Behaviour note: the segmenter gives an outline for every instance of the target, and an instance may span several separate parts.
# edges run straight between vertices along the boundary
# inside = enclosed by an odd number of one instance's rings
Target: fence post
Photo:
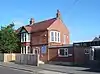
[[[39,65],[39,54],[36,54],[36,61],[38,67]]]

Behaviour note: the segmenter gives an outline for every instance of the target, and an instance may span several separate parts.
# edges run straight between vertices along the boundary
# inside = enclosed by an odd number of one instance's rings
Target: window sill
[[[86,53],[84,54],[88,54],[90,53]]]
[[[58,55],[58,57],[68,57],[68,55],[62,56],[63,55]]]
[[[31,42],[29,41],[23,41],[20,43],[27,42]]]
[[[56,43],[60,43],[62,42],[50,41],[51,44],[51,42]]]

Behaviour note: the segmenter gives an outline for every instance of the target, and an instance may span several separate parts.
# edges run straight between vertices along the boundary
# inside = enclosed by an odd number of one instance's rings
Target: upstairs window
[[[24,42],[24,34],[21,34],[21,42]]]
[[[55,32],[55,41],[57,41],[57,32]]]
[[[56,31],[50,31],[50,42],[60,42],[60,32]]]
[[[54,41],[54,32],[51,32],[51,41]]]
[[[21,33],[21,42],[26,42],[26,33]]]
[[[60,41],[60,32],[58,32],[58,37],[57,38],[59,43]]]
[[[29,34],[25,32],[26,33],[21,33],[21,42],[30,42],[30,34]]]

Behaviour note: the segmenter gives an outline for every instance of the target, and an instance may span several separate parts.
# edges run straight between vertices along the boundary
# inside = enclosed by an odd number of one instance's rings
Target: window
[[[28,45],[28,53],[31,53],[30,48]]]
[[[89,54],[89,49],[84,49],[85,54]]]
[[[24,42],[26,42],[26,33],[24,33]]]
[[[57,41],[57,32],[55,32],[55,41]]]
[[[54,32],[51,32],[51,41],[54,41]]]
[[[64,39],[63,37],[64,41],[63,43],[66,44],[66,37],[67,37],[64,33]]]
[[[24,46],[24,54],[26,54],[26,46]]]
[[[50,42],[60,42],[60,32],[56,31],[51,31],[50,34]]]
[[[60,32],[58,32],[58,42],[60,42]]]
[[[62,48],[58,50],[58,55],[61,57],[68,57],[68,49],[66,48]]]
[[[22,54],[26,54],[26,46],[22,46],[21,48],[21,52]]]
[[[23,54],[24,53],[23,50],[23,45],[21,48],[21,53]]]
[[[24,34],[21,34],[21,41],[24,42]]]
[[[26,33],[22,33],[21,36],[21,42],[26,42],[27,38],[27,34]]]

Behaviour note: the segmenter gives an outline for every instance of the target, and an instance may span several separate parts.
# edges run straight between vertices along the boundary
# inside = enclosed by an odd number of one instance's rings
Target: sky
[[[5,26],[13,22],[15,23],[15,27],[16,29],[21,26],[24,25],[29,24],[29,19],[33,17],[35,20],[35,22],[41,21],[47,19],[52,18],[56,16],[56,10],[58,9],[60,10],[62,19],[64,23],[69,30],[70,34],[70,41],[71,43],[76,42],[91,40],[93,40],[93,38],[100,35],[100,29],[99,31],[100,23],[100,0],[0,0],[0,26]]]

